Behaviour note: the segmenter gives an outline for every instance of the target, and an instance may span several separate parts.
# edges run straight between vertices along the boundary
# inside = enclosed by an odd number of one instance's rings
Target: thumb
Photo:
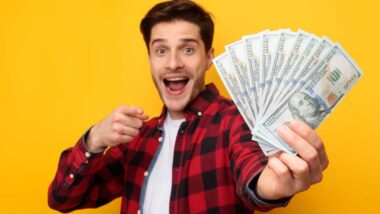
[[[144,113],[140,114],[135,114],[134,116],[138,118],[143,121],[147,120],[149,117],[147,114],[142,114]]]

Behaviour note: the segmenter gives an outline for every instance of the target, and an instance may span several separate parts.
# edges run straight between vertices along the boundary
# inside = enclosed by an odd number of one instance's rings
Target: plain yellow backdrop
[[[158,1],[126,0],[67,0],[63,1],[41,0],[0,1],[0,112],[1,116],[0,171],[0,213],[56,213],[47,207],[47,190],[56,170],[60,152],[73,145],[87,128],[101,119],[119,105],[139,105],[151,116],[158,115],[162,105],[151,79],[146,49],[138,28],[141,17]],[[379,102],[380,98],[379,45],[380,36],[379,32],[380,8],[377,1],[320,0],[254,1],[248,0],[222,1],[200,0],[199,3],[214,14],[216,26],[214,45],[217,54],[222,53],[225,45],[239,39],[242,35],[255,33],[265,29],[291,28],[295,32],[299,27],[320,36],[325,35],[341,44],[357,63],[364,73],[363,77],[318,130],[325,142],[331,163],[324,175],[323,182],[294,197],[287,208],[275,210],[271,213],[379,213],[380,193],[380,147]],[[74,213],[120,213],[120,199],[96,210],[78,211]],[[208,73],[207,82],[215,82],[224,95],[228,95],[213,67]]]

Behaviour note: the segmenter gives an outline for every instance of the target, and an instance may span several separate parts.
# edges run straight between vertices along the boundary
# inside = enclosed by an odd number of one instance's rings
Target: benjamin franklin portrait
[[[293,117],[294,118],[298,119],[306,123],[313,128],[316,128],[325,116],[326,115],[326,111],[322,109],[320,104],[317,99],[314,98],[308,94],[304,92],[297,92],[289,98],[288,103],[288,105]]]

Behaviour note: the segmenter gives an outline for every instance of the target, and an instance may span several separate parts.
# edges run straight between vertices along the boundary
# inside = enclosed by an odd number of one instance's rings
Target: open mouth
[[[168,78],[164,78],[164,80],[163,81],[169,93],[173,95],[178,95],[182,93],[184,91],[185,87],[189,81],[189,78],[187,77],[170,77]]]

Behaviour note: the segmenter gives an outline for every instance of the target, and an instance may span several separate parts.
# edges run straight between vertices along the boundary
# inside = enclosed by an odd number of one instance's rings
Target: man
[[[122,197],[121,213],[252,213],[253,209],[266,210],[285,205],[294,194],[305,190],[311,185],[320,181],[322,177],[322,170],[327,167],[327,157],[321,140],[312,129],[300,121],[296,121],[289,126],[280,127],[278,131],[280,136],[298,152],[299,157],[281,153],[267,159],[263,154],[256,142],[252,142],[250,131],[233,103],[220,95],[213,84],[205,85],[205,72],[210,68],[214,54],[212,44],[214,23],[208,13],[191,1],[168,1],[156,5],[146,15],[141,23],[140,28],[148,49],[153,80],[164,104],[163,112],[160,116],[147,121],[148,117],[141,108],[132,106],[121,106],[87,132],[81,137],[76,145],[62,153],[57,173],[49,188],[49,207],[64,212],[89,207],[98,207],[118,197]]]
[[[321,106],[317,99],[315,99],[306,93],[301,91],[296,93],[289,98],[288,105],[291,112],[294,118],[301,120],[313,128],[316,128],[320,123],[327,113],[326,110],[321,110]]]

